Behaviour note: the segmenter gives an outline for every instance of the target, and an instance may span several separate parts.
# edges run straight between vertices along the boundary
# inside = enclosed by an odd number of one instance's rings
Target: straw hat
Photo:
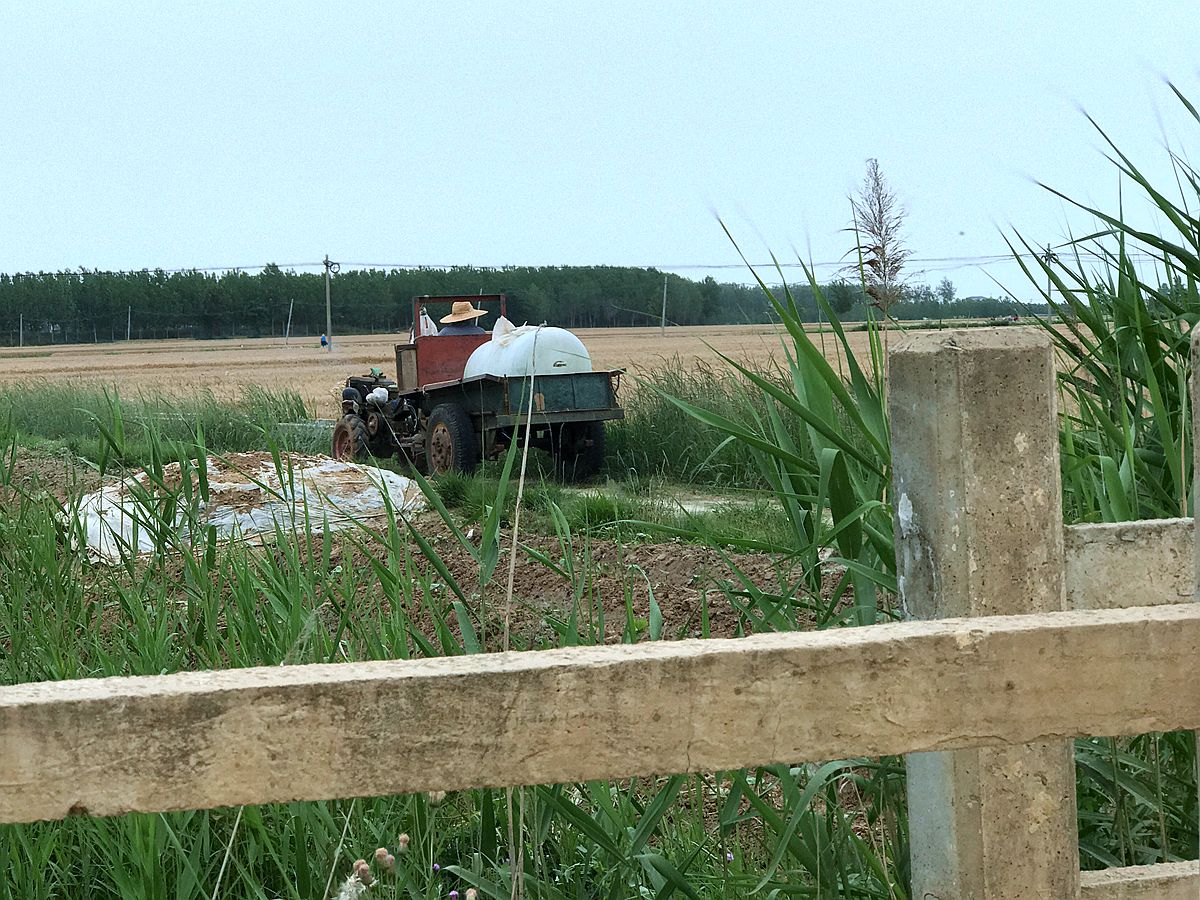
[[[469,301],[457,301],[453,303],[451,313],[439,319],[441,324],[449,324],[474,319],[488,314],[485,310],[474,308]]]

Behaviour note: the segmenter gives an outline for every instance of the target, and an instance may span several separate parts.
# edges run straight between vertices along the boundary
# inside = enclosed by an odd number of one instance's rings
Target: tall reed
[[[1200,176],[1184,155],[1167,149],[1174,185],[1157,187],[1095,121],[1123,184],[1122,207],[1113,213],[1080,203],[1050,188],[1054,194],[1094,218],[1098,227],[1048,253],[1018,234],[1011,243],[1027,277],[1061,323],[1040,320],[1058,350],[1064,509],[1069,521],[1120,521],[1193,515],[1194,506],[1190,339],[1200,316],[1200,221],[1194,212],[1200,205]],[[1118,739],[1099,737],[1080,741],[1077,752],[1081,847],[1084,864],[1090,867],[1143,864],[1200,855],[1200,802],[1197,797],[1197,747],[1193,732]],[[1153,222],[1136,226],[1125,210],[1144,206],[1153,211]],[[1195,108],[1173,84],[1171,90],[1193,120],[1200,122]]]

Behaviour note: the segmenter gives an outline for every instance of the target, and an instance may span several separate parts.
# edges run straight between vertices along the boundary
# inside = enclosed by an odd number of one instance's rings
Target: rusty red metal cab
[[[398,385],[402,393],[462,379],[467,361],[476,348],[490,340],[490,333],[467,335],[422,334],[421,310],[431,305],[440,306],[463,302],[482,308],[495,303],[501,316],[507,314],[507,297],[503,294],[484,295],[419,296],[413,299],[413,322],[412,341],[395,346]]]

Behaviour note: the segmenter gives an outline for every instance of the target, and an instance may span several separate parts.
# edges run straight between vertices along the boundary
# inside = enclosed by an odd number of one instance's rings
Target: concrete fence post
[[[889,406],[893,461],[893,498],[900,601],[907,616],[924,619],[1046,612],[1064,609],[1064,574],[1059,450],[1055,404],[1053,350],[1047,335],[1032,328],[946,330],[911,336],[894,346],[890,359]],[[907,762],[914,900],[973,900],[1046,897],[1056,899],[1078,897],[1080,876],[1072,741],[1058,741],[1024,746],[908,755]],[[957,698],[929,684],[928,703],[953,706]]]

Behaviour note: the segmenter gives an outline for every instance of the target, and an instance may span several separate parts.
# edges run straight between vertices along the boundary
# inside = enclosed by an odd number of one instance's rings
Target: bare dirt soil
[[[508,614],[513,647],[560,644],[549,621],[565,622],[574,609],[581,634],[603,628],[605,643],[619,642],[631,615],[641,638],[648,637],[652,594],[663,618],[662,637],[669,639],[709,636],[730,638],[753,630],[722,589],[726,586],[741,590],[743,577],[762,591],[774,592],[799,577],[794,564],[758,553],[727,553],[677,540],[660,543],[624,543],[600,536],[575,535],[571,555],[579,580],[577,584],[535,559],[524,547],[543,553],[562,568],[570,569],[557,538],[527,532],[521,538],[514,573],[513,602]],[[506,615],[505,593],[511,536],[502,534],[504,551],[493,582],[481,593],[477,564],[432,511],[419,514],[412,523],[429,540],[464,593],[482,625],[480,637],[488,649],[499,649]],[[100,474],[65,453],[52,455],[19,448],[12,462],[11,486],[0,486],[0,502],[12,502],[18,490],[30,496],[48,495],[60,504],[101,487]],[[350,541],[338,537],[331,565],[349,566],[363,574],[356,615],[367,616],[388,603],[365,555]],[[414,568],[439,585],[442,580],[413,543]],[[418,617],[421,629],[431,641],[436,639],[436,624],[425,614]],[[446,585],[433,588],[447,604],[452,597]],[[320,552],[320,538],[310,540],[312,552]],[[447,625],[458,631],[452,614]]]
[[[41,379],[114,385],[129,393],[145,392],[179,394],[204,389],[223,399],[233,399],[250,385],[297,391],[315,417],[331,417],[336,413],[341,388],[347,375],[364,373],[374,366],[394,375],[394,345],[407,335],[336,336],[332,352],[322,352],[314,339],[297,338],[286,344],[278,338],[201,341],[168,340],[105,344],[83,344],[0,350],[0,384]],[[668,328],[664,338],[657,328],[578,329],[577,333],[589,350],[595,367],[649,371],[669,365],[719,362],[718,352],[755,365],[780,355],[780,335],[773,326],[682,326]],[[868,340],[865,331],[848,334],[855,355],[865,354]],[[833,337],[825,335],[830,355],[835,351]]]
[[[635,639],[648,639],[652,595],[662,617],[661,638],[671,640],[704,637],[735,637],[754,632],[753,623],[740,613],[725,590],[742,590],[744,579],[765,593],[777,593],[781,583],[793,584],[800,575],[794,563],[758,553],[727,553],[677,540],[661,543],[623,543],[601,536],[574,536],[579,585],[535,559],[525,548],[540,552],[559,564],[563,556],[556,538],[534,534],[521,535],[516,559],[511,607],[507,603],[506,588],[512,536],[503,532],[501,559],[491,583],[480,590],[478,565],[432,512],[418,516],[412,524],[427,538],[467,599],[481,645],[490,652],[502,649],[506,617],[512,648],[533,648],[563,645],[554,623],[563,628],[572,615],[585,643],[593,642],[586,635],[603,633],[603,643],[620,643],[632,616]],[[351,568],[364,574],[351,615],[370,621],[390,609],[391,602],[373,576],[369,561],[358,547],[342,540],[332,550],[331,565]],[[436,571],[413,545],[414,569],[428,577],[435,607],[442,609],[445,626],[458,638],[461,632],[450,606],[455,596]],[[438,629],[419,577],[413,582],[414,601],[408,611],[420,631],[436,645]],[[803,610],[796,617],[799,628],[812,627],[816,619]],[[320,553],[319,539],[310,541],[310,552]]]
[[[0,503],[9,500],[16,491],[35,496],[41,494],[50,495],[62,505],[70,496],[81,495],[97,489],[101,486],[100,474],[66,451],[49,452],[45,451],[35,452],[18,446],[13,456],[0,457],[0,483]]]
[[[620,642],[630,614],[646,638],[653,597],[663,617],[662,637],[668,639],[703,637],[703,608],[707,603],[708,633],[714,637],[733,637],[753,630],[729,600],[722,586],[742,589],[742,577],[764,592],[778,592],[781,581],[788,582],[795,578],[794,565],[757,553],[724,554],[711,548],[675,540],[664,543],[624,544],[603,537],[581,538],[574,550],[582,597],[576,600],[576,585],[521,550],[517,554],[510,625],[521,646],[542,642],[557,645],[548,617],[563,621],[575,610],[581,632],[593,624],[598,632],[602,614],[605,643]],[[434,535],[432,543],[463,590],[478,584],[478,569],[472,558],[428,515],[419,523],[423,533]],[[508,535],[494,586],[480,599],[482,618],[491,624],[491,636],[498,639],[503,624],[508,558]],[[520,541],[560,564],[563,554],[556,538],[529,534]],[[420,570],[428,570],[424,560],[418,560]]]

